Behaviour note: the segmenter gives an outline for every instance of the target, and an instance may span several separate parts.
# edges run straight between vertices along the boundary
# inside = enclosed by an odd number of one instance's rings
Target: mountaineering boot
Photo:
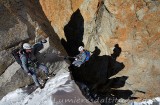
[[[40,88],[41,89],[45,87],[41,84],[43,83],[38,84],[40,85],[35,85],[36,90],[38,88]]]
[[[50,79],[50,76],[47,76],[47,79]]]
[[[41,40],[41,43],[46,43],[47,41],[48,40],[45,39]]]
[[[51,78],[51,74],[45,74],[46,78],[45,80],[47,80]]]
[[[45,87],[41,85],[37,86],[41,89],[43,89]]]

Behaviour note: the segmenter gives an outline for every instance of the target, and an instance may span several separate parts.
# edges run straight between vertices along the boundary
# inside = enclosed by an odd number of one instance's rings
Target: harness
[[[27,66],[30,67],[37,68],[38,64],[38,63],[37,59],[32,59],[31,56],[32,58],[31,54],[26,54],[27,60]]]
[[[31,59],[31,54],[29,53],[30,54],[26,53],[23,49],[22,52],[20,49],[19,53],[19,57],[21,54],[25,54],[25,55],[27,59],[27,66],[30,67],[37,68],[38,62],[36,59]],[[21,60],[20,59],[20,61],[21,61]],[[21,62],[21,64],[22,64],[22,63]]]

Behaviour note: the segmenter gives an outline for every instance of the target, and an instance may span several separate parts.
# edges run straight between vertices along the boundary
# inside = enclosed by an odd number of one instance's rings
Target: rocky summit
[[[140,101],[146,99],[151,99],[160,96],[160,17],[160,0],[0,0],[0,99],[8,93],[16,89],[33,83],[32,79],[24,73],[16,62],[11,54],[12,50],[21,46],[23,42],[28,42],[32,44],[47,38],[48,41],[45,46],[43,51],[38,55],[40,62],[46,64],[51,74],[56,74],[62,67],[71,72],[72,78],[77,84],[86,98],[91,99],[86,95],[93,96],[96,100],[95,95],[102,97],[100,98],[110,97],[118,99],[133,100]],[[64,61],[63,57],[68,55],[72,57],[77,55],[79,52],[78,47],[83,45],[85,49],[91,52],[91,56],[89,60],[83,64],[80,68],[72,66],[73,59]],[[84,90],[84,86],[90,91]]]

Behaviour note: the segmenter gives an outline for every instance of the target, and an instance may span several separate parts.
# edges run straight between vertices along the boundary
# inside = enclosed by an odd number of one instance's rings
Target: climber
[[[28,75],[31,75],[34,82],[37,88],[38,87],[42,88],[44,87],[40,84],[36,74],[36,71],[34,70],[39,69],[46,73],[47,78],[49,78],[48,75],[49,72],[47,67],[45,65],[41,64],[39,64],[35,56],[36,52],[36,50],[37,50],[43,47],[43,43],[44,43],[48,42],[45,40],[41,40],[43,41],[39,42],[32,47],[31,46],[29,43],[24,43],[23,45],[23,49],[19,51],[20,58],[22,66],[21,64],[21,66],[26,73],[28,73]]]
[[[79,53],[75,58],[74,56],[75,60],[72,64],[75,66],[79,67],[84,63],[89,60],[90,56],[90,52],[86,50],[85,50],[83,46],[81,46],[77,49],[80,51],[80,55]]]

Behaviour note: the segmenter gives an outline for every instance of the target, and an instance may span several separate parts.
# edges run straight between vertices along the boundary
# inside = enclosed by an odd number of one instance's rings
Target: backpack
[[[24,50],[18,48],[13,50],[12,51],[11,53],[15,59],[15,60],[22,68],[22,62],[21,61],[19,52]]]
[[[86,50],[85,51],[86,56],[85,61],[88,61],[90,57],[90,52]]]
[[[23,70],[22,63],[22,62],[20,58],[20,54],[24,53],[23,54],[25,53],[24,49],[17,48],[17,49],[12,50],[11,54],[12,54],[15,59],[15,60],[21,67]],[[29,66],[31,66],[34,67],[32,66],[37,67],[37,63],[38,63],[37,59],[34,59],[34,61],[29,58],[27,59],[30,59],[31,63],[30,61]]]

